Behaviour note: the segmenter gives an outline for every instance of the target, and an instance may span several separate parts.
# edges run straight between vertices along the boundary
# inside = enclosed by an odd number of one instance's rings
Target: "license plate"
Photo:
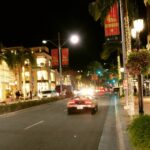
[[[84,106],[81,105],[77,106],[77,109],[83,109],[83,107]]]

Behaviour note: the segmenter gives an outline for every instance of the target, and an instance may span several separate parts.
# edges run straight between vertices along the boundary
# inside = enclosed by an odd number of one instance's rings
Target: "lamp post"
[[[138,52],[140,49],[140,32],[143,30],[144,26],[144,21],[142,19],[138,19],[133,22],[134,27],[131,31],[131,34],[133,38],[136,38],[136,46]],[[142,74],[139,74],[138,77],[138,96],[139,110],[139,114],[142,114],[140,115],[144,114],[143,105],[143,78]]]
[[[48,42],[49,42],[53,45],[58,48],[59,58],[59,71],[60,85],[60,94],[62,94],[62,89],[63,91],[62,86],[62,54],[61,50],[64,45],[65,45],[68,40],[68,39],[62,44],[61,45],[60,38],[60,34],[58,31],[58,44],[55,44],[53,41],[49,40],[43,40],[42,43],[45,44]],[[79,42],[79,38],[78,35],[74,34],[75,35],[71,35],[71,37],[69,39],[71,43],[75,44]]]

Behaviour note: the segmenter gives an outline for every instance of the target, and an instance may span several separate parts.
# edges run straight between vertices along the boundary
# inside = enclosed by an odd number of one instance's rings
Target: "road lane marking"
[[[43,120],[42,120],[38,122],[29,126],[23,129],[26,130],[27,130],[35,126],[44,122]]]

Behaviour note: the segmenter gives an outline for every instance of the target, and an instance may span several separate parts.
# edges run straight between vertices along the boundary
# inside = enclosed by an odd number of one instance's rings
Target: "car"
[[[114,89],[113,87],[113,92],[115,95],[119,95],[119,89],[120,88],[116,87]]]
[[[73,113],[76,112],[81,111],[88,110],[92,113],[90,114],[95,114],[98,110],[98,105],[97,101],[94,97],[90,96],[78,96],[73,98],[72,97],[69,101],[68,99],[67,106],[67,111],[68,115]]]
[[[96,95],[98,96],[102,96],[108,93],[108,89],[104,87],[97,87],[96,90]]]
[[[59,93],[54,90],[45,90],[40,92],[39,92],[38,96],[40,99],[45,98],[55,97],[59,96]]]

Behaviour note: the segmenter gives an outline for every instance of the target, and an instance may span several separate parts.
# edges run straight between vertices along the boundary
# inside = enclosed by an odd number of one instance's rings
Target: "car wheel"
[[[67,113],[68,115],[72,114],[72,110],[71,109],[67,109]]]
[[[96,109],[94,107],[91,111],[91,113],[92,115],[96,113]]]
[[[98,106],[94,107],[96,108],[92,108],[91,113],[92,115],[96,113],[98,110]]]

